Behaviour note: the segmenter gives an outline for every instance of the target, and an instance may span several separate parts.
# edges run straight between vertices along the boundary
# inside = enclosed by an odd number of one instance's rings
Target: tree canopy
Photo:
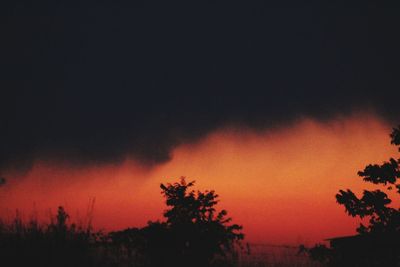
[[[196,191],[191,188],[195,185],[194,181],[186,182],[185,178],[181,178],[180,182],[164,184],[160,185],[167,207],[163,214],[165,220],[153,222],[150,221],[146,227],[129,229],[111,234],[114,244],[119,243],[125,248],[135,251],[143,260],[145,266],[166,266],[166,262],[171,266],[196,266],[202,267],[229,264],[229,256],[235,255],[235,245],[243,239],[242,226],[235,224],[231,224],[231,218],[227,216],[227,210],[217,211],[216,206],[219,201],[219,196],[213,191]]]
[[[358,174],[366,182],[372,183],[380,187],[374,191],[364,190],[362,196],[359,197],[349,189],[345,190],[340,190],[336,197],[337,202],[345,207],[346,212],[352,217],[369,218],[369,225],[361,224],[357,231],[362,234],[369,233],[387,233],[400,231],[400,209],[391,206],[392,200],[388,195],[390,191],[396,190],[395,194],[400,194],[400,159],[391,158],[381,164],[370,164],[365,167],[363,171],[359,171]],[[392,145],[398,146],[400,152],[400,126],[394,129],[390,135]]]

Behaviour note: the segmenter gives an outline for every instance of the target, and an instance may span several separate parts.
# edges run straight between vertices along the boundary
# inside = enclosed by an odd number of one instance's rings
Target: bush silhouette
[[[242,227],[236,224],[230,224],[231,218],[227,217],[227,212],[223,210],[217,212],[215,207],[218,202],[218,195],[213,191],[200,192],[192,190],[195,182],[187,182],[182,177],[179,183],[167,184],[161,184],[162,193],[166,200],[167,209],[164,213],[165,221],[149,222],[147,226],[140,229],[135,228],[109,234],[113,244],[119,244],[121,248],[127,250],[129,255],[133,255],[147,266],[197,266],[202,267],[211,266],[217,262],[227,264],[230,256],[234,255],[235,246],[243,237],[241,231]]]

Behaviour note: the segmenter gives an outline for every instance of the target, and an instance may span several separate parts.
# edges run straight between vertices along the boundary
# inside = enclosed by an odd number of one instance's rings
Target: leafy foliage
[[[369,217],[369,225],[365,226],[362,223],[358,229],[357,229],[359,233],[369,233],[396,232],[400,231],[400,209],[391,207],[390,205],[392,201],[386,193],[379,189],[372,191],[366,190],[365,189],[361,198],[357,197],[351,190],[347,189],[348,190],[340,190],[336,197],[337,202],[345,207],[346,212],[353,217],[359,216],[360,218]],[[375,164],[366,166],[364,170],[358,172],[358,175],[363,178],[363,180],[383,187],[383,190],[391,191],[393,187],[397,188],[397,193],[400,193],[400,185],[399,181],[400,175],[400,159],[389,158],[389,161],[385,162],[381,165]],[[398,128],[394,128],[390,136],[392,145],[400,146],[400,125]]]
[[[214,191],[208,191],[202,192],[189,189],[194,186],[194,182],[187,183],[182,177],[180,183],[168,184],[167,185],[161,184],[162,193],[166,199],[166,203],[169,208],[163,213],[166,220],[166,227],[175,233],[177,249],[184,255],[190,255],[191,258],[195,257],[199,261],[205,261],[205,264],[210,262],[215,255],[225,256],[225,252],[232,251],[235,241],[243,240],[243,234],[239,231],[243,228],[236,224],[230,224],[231,218],[227,217],[227,210],[216,211],[215,207],[219,201],[218,196]]]
[[[170,266],[197,266],[201,267],[212,266],[216,261],[228,263],[228,256],[234,254],[235,244],[243,239],[242,227],[236,224],[228,224],[232,221],[227,215],[227,210],[217,211],[215,207],[218,203],[218,195],[213,191],[195,191],[191,189],[196,182],[187,182],[182,177],[180,182],[171,184],[161,184],[162,193],[166,200],[167,208],[164,213],[165,221],[149,222],[146,227],[129,229],[122,231],[111,233],[111,238],[114,245],[119,244],[120,249],[127,249],[129,255],[135,255],[136,260],[141,261],[144,266],[166,266],[166,262]]]

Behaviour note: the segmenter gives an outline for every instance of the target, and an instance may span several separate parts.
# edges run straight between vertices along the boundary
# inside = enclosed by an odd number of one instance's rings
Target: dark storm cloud
[[[353,9],[337,9],[321,7],[271,8],[258,6],[252,10],[234,10],[220,9],[214,5],[188,10],[133,7],[128,4],[116,2],[112,4],[94,3],[71,7],[59,4],[36,6],[20,3],[1,8],[1,41],[0,166],[29,166],[33,159],[67,160],[74,163],[90,163],[118,161],[128,155],[148,163],[158,163],[168,160],[171,149],[182,142],[189,142],[227,124],[238,124],[256,128],[263,128],[289,122],[299,116],[309,116],[320,119],[364,109],[373,109],[390,120],[399,119],[400,109],[399,101],[400,67],[399,10],[368,7]]]

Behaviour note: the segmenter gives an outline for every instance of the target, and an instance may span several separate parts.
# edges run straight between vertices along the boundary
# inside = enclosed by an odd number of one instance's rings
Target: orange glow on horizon
[[[172,160],[151,169],[143,168],[130,159],[120,164],[76,168],[69,166],[54,166],[49,163],[39,162],[26,174],[8,174],[10,183],[0,189],[0,213],[7,217],[17,208],[28,214],[34,209],[44,217],[49,207],[55,212],[57,205],[64,205],[74,219],[84,218],[90,198],[96,198],[93,223],[95,228],[116,229],[145,225],[148,220],[161,219],[164,206],[159,187],[160,182],[175,182],[181,175],[197,182],[196,189],[213,189],[221,196],[220,208],[227,209],[234,222],[243,225],[247,240],[254,242],[283,243],[314,243],[333,236],[353,234],[358,222],[345,214],[343,208],[335,203],[335,195],[339,189],[350,188],[357,192],[369,186],[355,174],[368,163],[379,163],[396,154],[397,149],[389,144],[389,136],[391,127],[372,115],[336,119],[323,124],[306,118],[287,127],[261,132],[255,132],[249,129],[227,128],[212,133],[197,143],[179,146],[173,152]]]

